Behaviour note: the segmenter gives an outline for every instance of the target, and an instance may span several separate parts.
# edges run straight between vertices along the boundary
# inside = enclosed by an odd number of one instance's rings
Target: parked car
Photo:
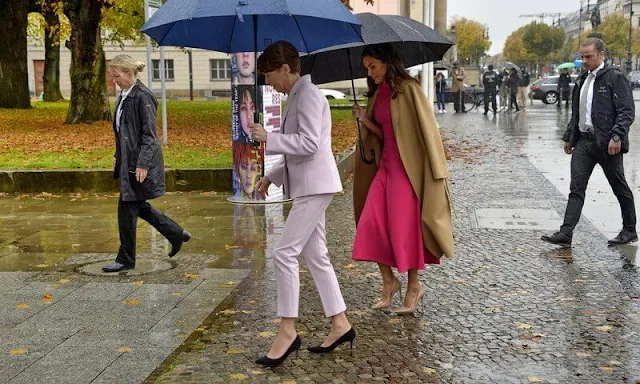
[[[324,89],[320,88],[324,96],[328,99],[346,99],[346,95],[342,92],[336,90],[328,89]]]
[[[640,88],[640,71],[633,71],[629,73],[627,77],[630,82],[633,89]]]
[[[541,101],[546,104],[557,104],[559,96],[557,88],[558,85],[559,75],[554,75],[540,79],[533,83],[530,90],[532,99]],[[573,87],[577,78],[577,75],[571,75],[570,92],[565,97],[565,99],[569,98],[573,89]]]

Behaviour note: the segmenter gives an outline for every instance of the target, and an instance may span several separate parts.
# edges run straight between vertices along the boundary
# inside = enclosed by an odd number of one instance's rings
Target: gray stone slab
[[[66,300],[89,300],[112,301],[121,301],[138,288],[138,287],[131,284],[121,283],[106,283],[90,282],[85,285],[72,294],[67,297]]]
[[[121,331],[110,329],[101,329],[93,330],[85,329],[62,341],[62,346],[69,347],[74,346],[78,347],[88,345],[100,345],[104,347],[127,347],[136,349],[141,348],[149,348],[156,347],[165,349],[170,347],[171,351],[182,343],[183,339],[181,335],[173,330],[132,332],[130,331]]]
[[[136,290],[128,295],[125,299],[139,299],[143,301],[155,301],[172,302],[177,303],[186,297],[195,287],[183,284],[144,284]]]
[[[3,292],[4,287],[11,287],[15,284],[19,284],[26,285],[26,280],[32,278],[37,273],[25,272],[0,272],[0,292]]]
[[[562,220],[556,211],[552,210],[538,209],[509,209],[488,208],[484,209],[475,209],[475,214],[478,227],[492,229],[511,229],[534,230],[557,230],[562,223]]]
[[[170,311],[151,328],[149,332],[172,332],[180,337],[186,338],[190,334],[211,314],[214,308],[206,307],[200,307],[196,308],[175,308]]]
[[[154,370],[158,366],[170,355],[171,350],[159,348],[132,348],[130,352],[124,352],[91,383],[94,384],[135,384],[142,383]]]
[[[58,346],[8,382],[11,384],[50,384],[54,383],[59,384],[70,384],[89,383],[98,376],[122,354],[117,348],[104,348],[100,346],[68,347]]]
[[[57,346],[57,344],[47,343],[28,344],[22,343],[18,343],[11,345],[0,345],[0,383],[7,383],[13,378],[17,376],[52,350]]]

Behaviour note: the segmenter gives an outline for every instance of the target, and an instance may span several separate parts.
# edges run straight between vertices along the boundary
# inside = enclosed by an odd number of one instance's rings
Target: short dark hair
[[[606,47],[604,42],[602,39],[595,37],[591,37],[589,38],[588,38],[583,42],[581,46],[584,47],[591,45],[593,45],[598,52],[604,52]]]
[[[281,40],[269,45],[258,58],[257,65],[258,70],[262,73],[272,72],[285,64],[289,65],[292,73],[299,73],[301,69],[299,52],[294,45],[286,41]]]
[[[495,67],[491,64],[489,64],[488,67],[489,70],[493,70],[494,68]]]

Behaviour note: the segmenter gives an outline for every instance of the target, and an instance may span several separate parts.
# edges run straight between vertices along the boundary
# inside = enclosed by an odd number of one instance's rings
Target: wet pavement
[[[156,204],[195,235],[174,260],[164,256],[171,246],[146,224],[139,224],[138,248],[142,260],[170,262],[170,270],[135,276],[96,276],[79,273],[84,265],[113,258],[117,248],[116,199],[113,195],[9,196],[0,198],[0,272],[0,382],[20,383],[81,382],[119,383],[138,382],[179,383],[245,382],[250,383],[631,383],[640,378],[640,282],[635,259],[637,245],[609,249],[605,240],[620,227],[619,208],[601,172],[592,176],[583,218],[577,227],[572,250],[561,250],[538,240],[560,223],[566,203],[569,157],[563,154],[559,139],[568,118],[564,111],[537,103],[524,113],[484,117],[479,113],[437,115],[452,158],[450,163],[457,256],[420,274],[427,295],[417,316],[399,317],[387,312],[370,310],[381,287],[376,265],[350,261],[354,230],[349,183],[344,194],[337,195],[327,213],[328,246],[357,335],[353,350],[344,347],[326,356],[311,355],[304,350],[276,369],[262,369],[252,362],[266,352],[278,326],[275,314],[275,283],[270,248],[282,227],[286,209],[281,206],[233,206],[216,194],[171,194]],[[310,275],[302,264],[301,307],[298,329],[304,347],[321,343],[329,327]],[[640,142],[632,138],[631,153],[625,159],[628,179],[635,193],[640,185],[635,158]]]

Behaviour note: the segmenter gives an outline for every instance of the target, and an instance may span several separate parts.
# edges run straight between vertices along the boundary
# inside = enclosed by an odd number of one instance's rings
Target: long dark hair
[[[386,80],[389,84],[391,88],[391,95],[394,100],[397,96],[397,91],[402,83],[407,80],[415,81],[407,72],[401,58],[390,44],[385,43],[366,46],[361,55],[361,60],[368,56],[381,61],[387,66]],[[376,91],[378,87],[371,77],[367,77],[368,91],[366,95],[367,97],[371,97]]]

